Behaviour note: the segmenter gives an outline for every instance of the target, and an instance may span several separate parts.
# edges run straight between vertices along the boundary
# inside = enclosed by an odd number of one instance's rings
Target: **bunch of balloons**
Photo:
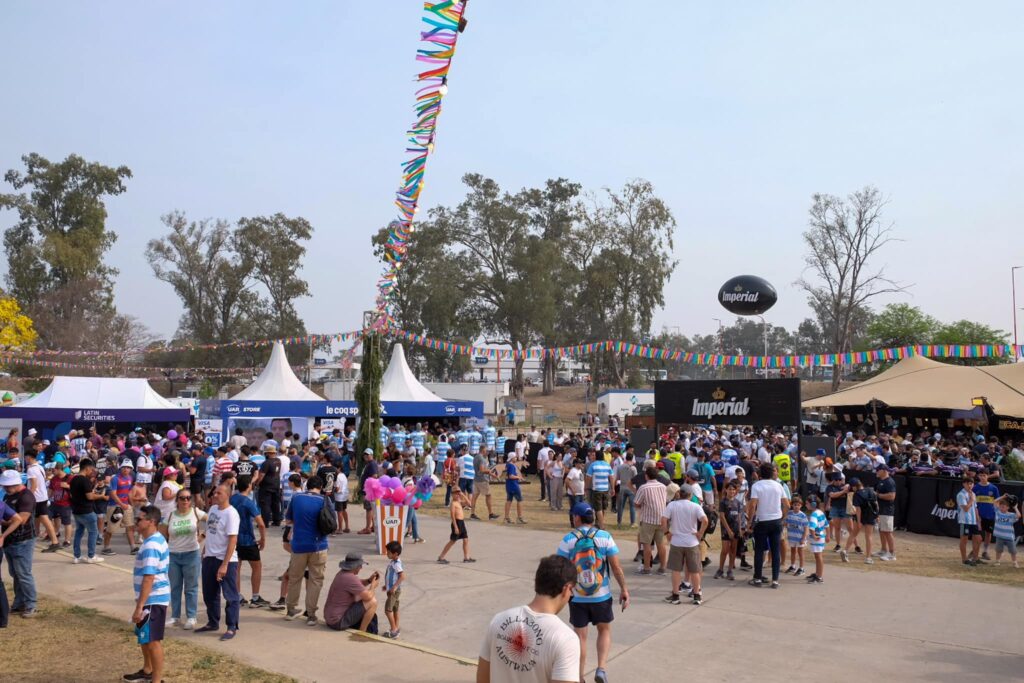
[[[435,476],[425,476],[417,482],[410,481],[404,487],[398,477],[385,476],[380,478],[368,478],[364,485],[364,493],[366,500],[372,502],[378,500],[385,504],[407,505],[417,509],[432,496],[433,491],[437,484]]]

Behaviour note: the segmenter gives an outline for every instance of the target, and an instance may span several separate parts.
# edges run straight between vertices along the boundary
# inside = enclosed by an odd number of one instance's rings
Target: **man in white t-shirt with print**
[[[211,504],[207,519],[207,532],[201,566],[201,578],[203,599],[207,609],[208,624],[195,630],[196,633],[219,631],[221,596],[222,592],[226,603],[225,611],[226,631],[221,637],[221,641],[233,639],[238,631],[240,597],[238,586],[238,566],[237,543],[240,524],[239,512],[230,504],[231,485],[220,485],[211,492]]]
[[[769,463],[761,463],[759,470],[760,479],[750,487],[750,499],[747,504],[748,528],[753,528],[755,544],[754,577],[747,583],[758,588],[767,582],[762,573],[765,551],[770,549],[772,560],[772,588],[779,589],[779,571],[781,564],[781,536],[783,528],[783,519],[788,511],[790,501],[781,484],[774,479],[777,475],[775,466]]]
[[[680,604],[680,590],[688,585],[683,579],[684,569],[692,591],[692,600],[694,605],[700,605],[702,601],[701,587],[702,565],[701,561],[700,544],[708,527],[709,521],[706,514],[701,506],[685,497],[668,502],[662,513],[662,529],[670,544],[667,567],[671,572],[672,585],[670,594],[664,600],[671,604]]]
[[[580,649],[579,640],[574,631],[557,616],[565,607],[572,597],[577,578],[576,568],[569,559],[554,554],[542,559],[535,574],[535,597],[529,604],[503,611],[492,619],[481,647],[478,662],[477,683],[574,683],[580,680]]]

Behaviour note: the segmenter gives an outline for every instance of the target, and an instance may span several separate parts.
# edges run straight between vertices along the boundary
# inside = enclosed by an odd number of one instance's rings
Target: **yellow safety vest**
[[[774,456],[773,462],[778,472],[779,479],[780,481],[789,482],[791,479],[791,458],[785,453]]]

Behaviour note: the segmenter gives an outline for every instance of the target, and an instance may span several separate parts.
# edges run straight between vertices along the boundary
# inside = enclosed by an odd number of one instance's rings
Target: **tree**
[[[892,239],[893,226],[883,222],[882,211],[887,202],[876,187],[868,186],[843,198],[825,194],[813,194],[808,230],[802,234],[807,250],[805,257],[806,268],[815,276],[815,282],[802,277],[796,284],[808,293],[811,305],[827,323],[822,328],[832,328],[831,341],[833,352],[842,353],[851,351],[855,319],[859,309],[865,309],[868,302],[879,295],[903,291],[907,288],[886,277],[884,267],[873,269],[874,258]],[[833,372],[832,389],[838,389],[842,372]]]
[[[13,297],[5,296],[0,296],[0,350],[5,352],[16,351],[30,351],[34,349],[37,336],[32,319],[22,313],[21,308],[18,303]]]
[[[362,454],[367,447],[373,449],[375,457],[379,458],[383,447],[380,440],[380,432],[382,421],[380,391],[383,372],[382,343],[381,335],[371,332],[363,338],[363,353],[360,370],[360,382],[356,385],[355,394],[359,417],[356,445],[357,452]],[[362,457],[360,457],[358,470],[362,469]]]
[[[985,344],[1006,344],[1009,340],[1008,333],[988,326],[981,323],[965,320],[959,320],[952,323],[942,325],[935,334],[930,343],[943,345],[947,344],[956,345]],[[984,358],[966,358],[962,359],[948,358],[942,358],[937,360],[963,365],[990,365],[1011,362],[1011,357],[988,357]]]
[[[4,244],[8,257],[7,283],[11,293],[33,318],[45,308],[59,324],[40,328],[40,340],[45,347],[76,348],[64,334],[68,330],[88,330],[94,327],[97,319],[113,314],[113,280],[118,271],[105,263],[104,256],[118,236],[106,227],[107,214],[103,197],[119,195],[126,191],[125,181],[133,175],[125,165],[115,168],[89,162],[73,154],[57,164],[37,154],[22,156],[26,171],[8,170],[3,179],[15,189],[26,192],[0,195],[0,208],[16,210],[19,220],[4,233]],[[78,296],[78,304],[54,309],[52,304]]]
[[[917,307],[904,303],[888,304],[882,311],[874,315],[867,327],[867,337],[862,344],[867,348],[895,348],[904,346],[930,343],[940,327],[939,321],[923,312]]]

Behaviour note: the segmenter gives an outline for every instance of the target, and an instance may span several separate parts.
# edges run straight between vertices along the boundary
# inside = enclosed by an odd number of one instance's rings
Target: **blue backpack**
[[[598,549],[594,540],[598,529],[592,526],[586,533],[576,530],[572,532],[576,539],[571,560],[576,568],[577,574],[577,582],[576,589],[582,596],[593,596],[602,587],[608,568],[603,555]]]

